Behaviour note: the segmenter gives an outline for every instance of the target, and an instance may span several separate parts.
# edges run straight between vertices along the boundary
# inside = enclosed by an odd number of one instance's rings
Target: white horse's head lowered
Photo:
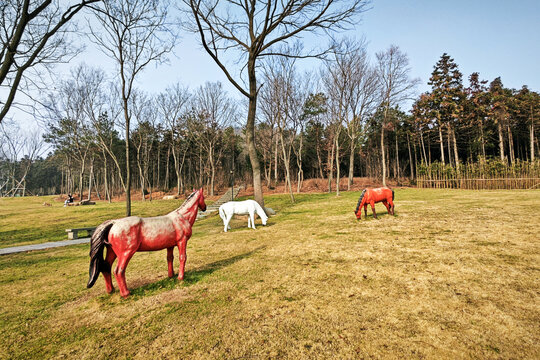
[[[230,228],[228,224],[234,214],[244,215],[249,214],[248,223],[248,227],[255,229],[255,221],[254,214],[256,213],[261,219],[263,225],[267,224],[268,217],[263,209],[256,201],[252,200],[247,200],[243,201],[231,201],[221,205],[219,208],[219,214],[222,219],[224,223],[224,231],[226,232]]]
[[[252,200],[251,199],[253,206],[254,204],[255,208],[257,214],[261,219],[263,225],[266,226],[268,218],[265,211],[264,210],[256,201]]]

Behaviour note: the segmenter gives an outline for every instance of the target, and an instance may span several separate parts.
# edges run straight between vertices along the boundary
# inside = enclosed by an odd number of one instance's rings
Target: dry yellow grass
[[[301,195],[297,204],[289,206],[286,196],[267,196],[267,203],[280,211],[264,228],[257,220],[257,230],[247,229],[245,220],[232,221],[233,230],[226,234],[217,215],[196,223],[188,248],[186,280],[182,283],[167,278],[165,252],[136,254],[127,268],[127,281],[133,295],[125,301],[117,293],[105,296],[102,278],[89,290],[85,289],[88,265],[87,245],[40,252],[0,257],[0,358],[66,358],[89,359],[127,358],[261,358],[312,359],[382,357],[397,358],[540,358],[540,304],[539,263],[540,191],[464,191],[396,189],[396,217],[386,215],[382,205],[377,205],[380,220],[369,217],[358,222],[353,214],[358,194],[344,193],[338,198],[333,195]]]

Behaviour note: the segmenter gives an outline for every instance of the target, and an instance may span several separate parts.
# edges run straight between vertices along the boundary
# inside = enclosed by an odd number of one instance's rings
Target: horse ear
[[[203,193],[203,189],[204,190],[202,186],[199,190],[202,194]]]

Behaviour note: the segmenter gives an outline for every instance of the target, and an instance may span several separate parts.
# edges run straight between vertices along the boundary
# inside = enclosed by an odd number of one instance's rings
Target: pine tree
[[[478,128],[476,141],[479,142],[482,158],[486,159],[486,134],[485,125],[486,119],[489,113],[489,97],[487,85],[487,80],[480,80],[478,72],[474,72],[469,77],[469,86],[466,90],[467,100],[465,106],[464,117],[469,126]]]
[[[428,84],[433,88],[431,94],[433,110],[439,124],[439,130],[440,140],[442,143],[442,126],[446,126],[447,130],[447,134],[449,158],[449,162],[452,163],[450,159],[451,155],[451,143],[453,144],[454,162],[457,166],[459,160],[457,146],[457,142],[454,130],[460,120],[463,108],[464,93],[462,82],[462,75],[453,59],[445,52],[435,66]]]

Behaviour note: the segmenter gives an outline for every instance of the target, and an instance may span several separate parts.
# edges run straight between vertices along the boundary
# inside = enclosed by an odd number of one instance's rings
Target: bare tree
[[[188,90],[177,83],[173,86],[167,88],[165,91],[158,95],[157,102],[157,108],[167,127],[170,137],[170,150],[173,156],[177,178],[177,194],[180,195],[182,184],[182,177],[181,175],[187,149],[183,144],[182,140],[186,137],[186,119],[185,115],[191,96]],[[167,169],[168,172],[168,164]]]
[[[75,158],[79,165],[79,199],[82,200],[84,180],[87,162],[89,158],[90,149],[93,143],[94,138],[90,131],[90,122],[86,111],[87,102],[91,101],[89,95],[89,88],[93,86],[87,82],[88,80],[85,73],[87,69],[85,66],[79,66],[71,71],[70,79],[60,82],[57,90],[48,94],[48,99],[43,101],[48,117],[47,128],[48,132],[45,136],[46,141],[54,144],[57,149],[61,149],[69,153],[69,156]]]
[[[280,47],[280,45],[287,45],[309,32],[313,33],[337,31],[351,25],[354,16],[364,9],[366,3],[361,0],[344,1],[332,0],[243,1],[227,0],[223,1],[213,0],[183,0],[194,17],[189,26],[190,30],[199,33],[203,47],[238,91],[248,99],[248,112],[246,124],[246,142],[252,168],[255,200],[264,206],[259,162],[255,142],[255,124],[258,92],[261,85],[257,79],[257,69],[262,58],[268,56],[291,56],[291,46]],[[224,57],[225,51],[229,54],[235,51],[238,56],[237,62],[242,70],[246,70],[247,79],[240,74],[234,75],[233,68],[227,64]],[[302,52],[302,56],[316,56],[315,52]]]
[[[2,45],[0,52],[0,90],[7,92],[6,100],[1,102],[0,115],[0,124],[15,101],[15,96],[22,86],[24,95],[30,96],[29,90],[39,83],[43,70],[47,70],[50,65],[68,60],[80,52],[81,48],[74,46],[69,40],[68,34],[74,30],[72,18],[87,5],[97,2],[101,0],[63,1],[57,0],[9,0],[0,2],[0,41]]]
[[[126,195],[126,216],[131,216],[131,193],[130,146],[130,125],[132,114],[132,110],[130,106],[130,98],[133,94],[135,80],[149,63],[163,61],[166,54],[172,50],[176,37],[169,31],[167,21],[167,3],[163,4],[157,0],[127,0],[121,1],[105,0],[100,7],[93,7],[98,21],[101,26],[99,30],[90,25],[91,37],[92,41],[96,43],[105,54],[115,60],[120,81],[120,91],[123,110],[125,131],[126,175],[125,183]]]
[[[340,170],[340,135],[350,110],[352,90],[355,85],[355,80],[353,77],[353,69],[356,58],[352,55],[353,49],[348,48],[342,49],[335,47],[333,53],[332,60],[327,61],[321,77],[324,88],[328,96],[328,106],[327,121],[333,143],[332,142],[329,160],[329,166],[330,170],[329,177],[329,193],[331,190],[331,185],[333,169],[333,156],[335,153],[336,169],[336,195],[339,196]]]
[[[384,134],[388,121],[388,112],[391,107],[395,107],[405,100],[411,98],[414,90],[420,81],[419,78],[411,79],[409,75],[410,71],[408,56],[400,50],[398,46],[392,45],[386,51],[382,51],[376,54],[377,60],[377,75],[380,82],[381,96],[381,106],[383,110],[383,116],[381,126],[381,134],[380,141],[381,149],[382,181],[384,186],[386,186],[386,156],[384,142]]]
[[[222,138],[224,128],[233,122],[236,116],[236,105],[223,88],[220,82],[212,83],[208,82],[196,90],[192,104],[195,116],[191,117],[188,126],[191,133],[196,136],[198,142],[205,150],[210,167],[210,195],[214,196],[214,186],[216,171],[216,152],[223,148],[218,146]]]
[[[136,127],[132,134],[133,142],[135,146],[136,152],[137,167],[139,171],[139,178],[141,189],[142,200],[146,201],[146,192],[148,191],[149,199],[152,200],[152,189],[149,177],[149,172],[151,155],[157,136],[156,126],[157,118],[157,113],[155,112],[153,99],[140,91],[136,91],[131,98],[131,106],[133,110],[133,116],[136,121]]]
[[[298,95],[298,77],[295,70],[294,62],[287,58],[283,57],[282,58],[272,59],[268,61],[265,68],[264,79],[266,86],[262,89],[261,98],[263,113],[268,123],[276,122],[277,130],[285,169],[286,181],[286,185],[289,191],[291,202],[295,201],[292,189],[291,172],[291,155],[296,137],[297,124],[301,116],[302,107],[302,103]]]
[[[25,135],[21,136],[21,130],[15,123],[0,124],[0,159],[4,158],[9,161],[11,168],[4,183],[0,185],[0,191],[11,181],[11,189],[6,192],[6,196],[14,196],[20,190],[22,190],[22,196],[26,196],[26,179],[32,165],[38,156],[40,156],[43,149],[43,141],[42,136],[38,131],[29,132],[25,132]]]
[[[364,39],[357,42],[345,43],[344,62],[350,66],[350,77],[351,77],[348,100],[349,104],[348,108],[349,112],[345,118],[347,133],[350,142],[349,157],[348,191],[350,190],[353,182],[355,156],[358,143],[358,139],[361,134],[368,115],[372,113],[375,109],[379,91],[376,71],[369,65],[369,61],[366,50],[366,45]]]

